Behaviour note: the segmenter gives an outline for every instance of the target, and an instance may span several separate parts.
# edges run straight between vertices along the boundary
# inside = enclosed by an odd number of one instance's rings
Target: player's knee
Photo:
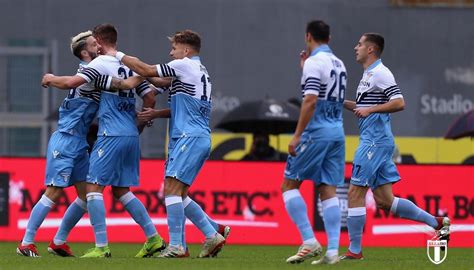
[[[379,209],[384,209],[389,210],[391,207],[391,203],[386,200],[380,199],[376,200],[376,204]]]
[[[55,203],[58,201],[62,194],[63,189],[58,187],[48,186],[44,194],[46,197]]]
[[[298,183],[297,181],[289,180],[285,179],[282,184],[281,187],[281,192],[283,193],[290,190],[294,189],[298,189],[299,187]]]

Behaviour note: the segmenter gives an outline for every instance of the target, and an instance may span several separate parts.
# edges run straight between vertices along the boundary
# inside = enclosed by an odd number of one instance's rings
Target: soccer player
[[[365,33],[360,39],[355,48],[356,61],[364,67],[364,73],[357,89],[356,101],[345,100],[344,107],[353,112],[359,118],[360,142],[354,157],[351,181],[348,197],[348,226],[350,245],[346,255],[340,259],[363,259],[361,245],[363,228],[366,218],[365,198],[369,187],[372,191],[378,208],[389,210],[400,217],[426,223],[437,231],[440,240],[449,240],[450,219],[446,217],[435,217],[424,211],[408,200],[393,196],[392,185],[401,179],[392,158],[394,147],[394,141],[390,123],[390,114],[404,109],[405,103],[401,92],[391,72],[382,62],[380,58],[384,48],[384,38],[378,33]]]
[[[64,100],[59,110],[58,130],[53,133],[48,144],[45,184],[47,189],[37,204],[33,207],[23,239],[17,249],[19,255],[34,257],[39,256],[34,242],[34,238],[38,229],[49,212],[62,194],[64,188],[74,185],[78,196],[66,211],[60,226],[59,230],[48,248],[48,252],[61,256],[74,256],[66,242],[67,235],[87,210],[86,205],[86,180],[89,164],[88,144],[86,138],[88,130],[99,108],[100,92],[91,85],[85,84],[70,90],[69,94]],[[78,34],[71,39],[71,52],[81,60],[79,70],[97,57],[98,46],[90,30]]]
[[[138,115],[144,120],[149,120],[159,117],[170,117],[168,155],[165,172],[165,200],[170,238],[169,246],[163,251],[159,257],[164,258],[178,258],[187,256],[184,234],[185,216],[191,219],[196,226],[205,234],[206,238],[203,248],[198,257],[215,257],[225,243],[225,237],[217,232],[218,228],[217,223],[212,223],[201,207],[188,196],[188,190],[208,156],[210,152],[210,138],[209,115],[211,111],[211,92],[212,84],[208,73],[201,61],[199,55],[201,44],[200,35],[188,29],[175,34],[170,40],[172,44],[171,57],[175,59],[167,64],[155,65],[149,65],[144,63],[137,58],[128,56],[121,52],[111,52],[118,60],[143,77],[157,77],[172,78],[170,93],[170,110],[159,110],[147,109]]]
[[[301,80],[303,99],[299,119],[294,135],[288,146],[290,155],[287,160],[282,187],[283,198],[287,212],[297,227],[303,241],[297,253],[287,259],[287,263],[298,263],[322,253],[322,247],[315,237],[313,230],[308,217],[306,205],[299,191],[303,180],[310,179],[316,184],[322,204],[324,224],[328,240],[328,247],[325,256],[320,260],[312,262],[316,264],[333,264],[338,262],[338,252],[340,232],[340,221],[341,217],[338,199],[336,195],[336,187],[344,182],[345,141],[342,117],[342,111],[347,74],[344,63],[334,55],[328,44],[330,37],[330,27],[324,21],[312,21],[307,24],[306,31],[306,43],[309,55],[304,51],[301,56],[302,74]]]
[[[106,186],[112,186],[112,193],[124,206],[127,211],[140,226],[148,239],[135,257],[148,257],[164,249],[166,245],[156,230],[144,206],[130,190],[130,186],[138,186],[140,148],[139,147],[139,130],[143,129],[145,123],[139,123],[139,127],[136,126],[135,95],[134,90],[130,89],[121,91],[103,91],[99,106],[99,126],[98,139],[91,154],[89,172],[87,176],[87,207],[95,234],[96,246],[85,253],[82,257],[110,257],[111,255],[108,245],[105,220],[105,208],[103,200],[103,191]],[[109,76],[124,78],[133,76],[133,72],[113,57],[102,54],[73,76],[58,77],[51,75],[44,75],[43,84],[50,84],[56,87],[76,87],[81,84],[93,82],[100,89],[110,89],[111,80]],[[101,24],[94,28],[93,35],[96,39],[102,52],[116,48],[117,38],[117,32],[114,26],[109,24]],[[143,100],[143,107],[154,107],[155,103],[153,91],[148,87],[148,83],[144,82],[134,89]]]

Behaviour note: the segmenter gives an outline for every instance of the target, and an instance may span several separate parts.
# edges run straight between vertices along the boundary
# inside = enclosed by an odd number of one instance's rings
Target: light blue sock
[[[187,247],[186,240],[185,225],[186,221],[186,217],[183,218],[182,227],[182,242],[181,244],[183,247],[185,251]]]
[[[304,243],[312,243],[316,242],[315,236],[307,214],[307,208],[305,203],[298,189],[293,189],[287,191],[283,193],[283,197],[285,205],[287,212],[297,227]]]
[[[347,223],[349,235],[350,242],[349,251],[355,254],[359,254],[361,251],[361,245],[363,229],[366,221],[366,207],[357,207],[355,208],[348,208],[348,214]]]
[[[69,205],[64,215],[59,228],[55,236],[53,241],[55,245],[60,245],[65,243],[68,236],[70,232],[87,211],[87,207],[86,202],[82,200],[78,197],[73,203]]]
[[[44,195],[40,199],[33,208],[30,215],[23,240],[22,241],[22,245],[33,244],[36,233],[38,229],[53,206],[54,206],[54,202]]]
[[[340,235],[341,227],[341,212],[339,206],[339,201],[337,197],[334,197],[329,199],[322,201],[322,205],[323,213],[324,224],[328,240],[327,252],[332,253],[331,256],[337,255],[338,253]]]
[[[133,193],[130,191],[120,197],[119,200],[136,223],[140,225],[145,234],[147,239],[156,235],[157,235],[157,231],[146,209],[140,200],[139,201]]]
[[[108,245],[106,226],[105,215],[105,207],[103,199],[103,194],[98,192],[87,193],[87,207],[89,214],[92,227],[93,226],[95,237],[95,241],[96,247],[104,247]]]
[[[406,199],[395,197],[392,203],[391,209],[390,209],[392,213],[396,214],[400,217],[425,223],[433,228],[437,228],[438,223],[435,217],[418,207],[412,202]]]
[[[169,245],[178,246],[182,245],[183,241],[183,221],[185,218],[184,213],[184,209],[182,199],[180,196],[176,196],[168,196],[165,198],[165,202],[167,213],[168,228],[169,230],[170,241]]]
[[[208,217],[199,205],[195,202],[189,197],[186,197],[183,202],[185,216],[204,234],[206,238],[210,238],[214,237],[217,232],[215,228],[210,224]]]

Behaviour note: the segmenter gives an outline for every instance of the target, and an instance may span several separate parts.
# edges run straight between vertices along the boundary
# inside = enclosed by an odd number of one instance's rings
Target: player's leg
[[[445,220],[443,225],[443,217],[437,218],[420,208],[409,200],[397,197],[394,197],[391,183],[386,184],[382,185],[373,190],[375,200],[378,208],[389,210],[394,214],[404,218],[424,223],[436,230],[440,230],[443,226],[447,225]]]
[[[339,205],[339,200],[336,194],[336,186],[322,184],[317,188],[320,194],[320,198],[322,206],[324,225],[328,241],[326,254],[322,260],[317,261],[313,262],[316,264],[320,263],[329,264],[333,264],[339,262],[339,252],[338,254],[340,236],[341,226],[341,213]]]
[[[340,259],[363,259],[362,252],[362,234],[366,219],[366,215],[365,198],[370,184],[375,178],[376,172],[380,164],[380,160],[383,160],[384,156],[372,145],[368,145],[360,144],[357,149],[354,157],[351,180],[348,195],[348,218],[347,220],[350,243],[347,253]]]
[[[315,176],[322,206],[324,225],[327,236],[328,242],[326,254],[322,259],[312,262],[312,264],[334,264],[339,262],[339,255],[338,253],[341,227],[341,213],[339,205],[339,200],[336,193],[337,186],[343,185],[344,181],[345,159],[345,143],[343,139],[342,141],[326,142],[321,142],[319,148],[327,150],[319,174],[317,171]]]
[[[66,242],[68,236],[70,232],[87,211],[86,198],[86,184],[85,179],[87,178],[87,174],[89,170],[89,154],[87,153],[88,145],[85,139],[78,139],[82,145],[77,148],[77,158],[75,158],[74,165],[71,176],[71,182],[74,186],[76,191],[77,197],[68,207],[64,215],[59,228],[48,248],[48,252],[58,256],[67,257],[73,256],[71,249]]]
[[[307,259],[311,258],[318,255],[322,252],[322,247],[315,237],[307,212],[307,206],[299,190],[302,180],[311,178],[314,173],[314,168],[321,165],[322,159],[315,157],[316,150],[314,148],[314,143],[310,141],[302,141],[296,149],[297,153],[297,157],[289,156],[288,158],[284,174],[284,180],[281,187],[283,199],[286,211],[297,228],[300,234],[302,240],[302,244],[295,255],[289,257],[286,261],[289,263],[300,263]]]
[[[86,196],[86,182],[82,182],[78,182],[74,184],[76,190],[77,198],[70,204],[65,213],[62,220],[59,228],[51,243],[50,243],[48,247],[48,251],[53,254],[64,257],[74,256],[69,246],[66,242],[68,236],[71,231],[87,211]]]
[[[89,249],[81,258],[111,257],[111,254],[108,245],[105,216],[106,212],[103,197],[103,191],[105,187],[101,185],[88,183],[86,188],[87,192],[86,198],[87,200],[87,207],[90,219],[90,221],[94,231],[95,241],[95,248]]]
[[[67,182],[69,182],[73,165],[74,155],[74,151],[68,151],[70,145],[74,145],[73,137],[63,134],[60,132],[54,132],[48,143],[45,181],[44,182],[47,187],[45,192],[33,208],[30,215],[24,237],[17,248],[17,254],[25,256],[30,256],[35,257],[39,256],[34,243],[34,238],[38,229],[56,202],[62,194],[62,189],[70,184]]]
[[[350,244],[347,253],[340,259],[362,259],[362,235],[366,220],[366,214],[365,199],[368,188],[363,186],[358,186],[350,184],[348,195],[348,215],[347,222]]]
[[[227,238],[230,233],[231,227],[225,225],[219,224],[209,217],[197,203],[188,196],[186,196],[183,201],[185,215],[195,226],[199,228],[204,235],[206,235],[207,225],[204,221],[204,217],[214,229],[216,231],[223,236]]]
[[[31,212],[26,229],[24,236],[21,242],[16,251],[18,255],[26,256],[31,257],[39,257],[34,241],[35,236],[38,229],[56,202],[62,194],[62,188],[52,186],[48,186],[45,192],[37,203],[36,203]]]
[[[141,227],[144,232],[147,239],[142,249],[137,253],[135,257],[150,257],[154,254],[164,249],[166,245],[164,241],[158,233],[146,209],[140,200],[132,193],[128,187],[112,187],[112,191],[115,198],[119,200],[127,211],[137,224]]]
[[[167,248],[160,254],[159,258],[181,258],[185,256],[185,249],[183,246],[183,228],[182,228],[184,224],[183,220],[185,219],[184,212],[183,202],[182,198],[183,190],[187,190],[186,184],[182,183],[178,179],[171,177],[166,177],[165,182],[165,202],[167,213],[167,217],[169,233],[169,244]]]

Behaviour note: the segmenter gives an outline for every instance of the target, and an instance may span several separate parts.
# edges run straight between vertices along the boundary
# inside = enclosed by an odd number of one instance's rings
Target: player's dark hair
[[[198,33],[195,32],[191,30],[186,30],[182,31],[176,32],[174,36],[169,38],[171,42],[182,44],[185,44],[191,46],[195,51],[199,53],[200,52],[201,44],[201,39]]]
[[[77,45],[73,47],[73,54],[81,60],[83,60],[82,57],[81,52],[86,49],[87,44],[86,39],[87,41],[87,37],[86,37],[77,41]]]
[[[327,43],[329,41],[330,33],[330,28],[328,24],[321,20],[313,20],[315,21],[310,21],[307,25],[306,29],[306,33],[309,33],[315,41],[323,42]]]
[[[93,31],[93,35],[95,38],[99,38],[103,43],[105,43],[109,45],[115,45],[117,42],[117,31],[115,27],[111,24],[105,23],[106,24],[101,24],[94,27]]]
[[[380,57],[384,49],[384,38],[381,34],[375,33],[365,33],[363,36],[365,37],[365,41],[368,42],[369,42],[375,45],[375,53],[377,57]]]

